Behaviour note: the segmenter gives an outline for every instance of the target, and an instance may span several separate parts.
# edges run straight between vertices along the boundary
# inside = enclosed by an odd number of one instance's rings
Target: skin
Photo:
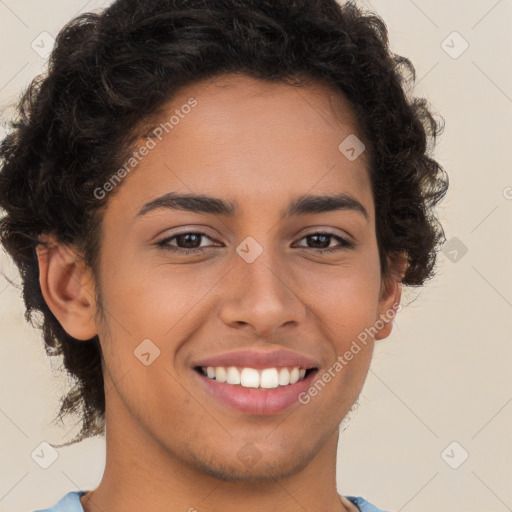
[[[310,84],[298,89],[284,84],[263,82],[243,75],[230,75],[189,85],[165,106],[163,121],[192,96],[199,103],[141,162],[117,189],[104,214],[98,284],[75,250],[48,237],[55,246],[39,251],[40,281],[45,300],[66,331],[80,341],[99,335],[103,352],[106,399],[106,468],[100,485],[80,499],[86,512],[177,511],[322,511],[357,510],[336,491],[336,459],[339,425],[359,395],[367,375],[374,344],[373,338],[308,405],[295,404],[284,412],[268,416],[245,414],[215,400],[197,382],[191,361],[242,348],[289,348],[320,362],[319,375],[350,347],[359,334],[400,303],[400,279],[381,276],[375,229],[375,210],[364,155],[351,162],[338,150],[340,142],[358,131],[348,102],[322,84]],[[145,203],[170,191],[208,195],[239,203],[240,213],[232,217],[159,208],[137,219],[137,213]],[[291,199],[304,194],[328,194],[347,193],[363,205],[369,218],[352,209],[279,218]],[[188,245],[175,239],[167,243],[175,247],[212,247],[211,252],[186,256],[155,246],[158,241],[184,231],[206,233]],[[134,357],[134,349],[147,337],[162,351],[149,367]],[[249,235],[264,248],[260,256],[249,265],[235,249]],[[343,248],[335,237],[318,241],[306,236],[325,230],[355,242],[355,248]],[[244,464],[236,454],[250,442],[260,457],[255,464]],[[100,286],[104,316],[99,313],[94,297],[94,285]],[[393,276],[404,273],[403,259],[393,261]],[[388,337],[392,323],[386,322],[374,339]],[[316,248],[339,246],[342,250],[321,255]]]

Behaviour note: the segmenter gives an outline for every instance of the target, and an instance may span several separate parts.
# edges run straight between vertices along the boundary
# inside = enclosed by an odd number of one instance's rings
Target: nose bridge
[[[235,267],[230,277],[229,291],[225,298],[220,311],[222,320],[230,326],[251,324],[253,328],[261,334],[267,334],[285,324],[292,322],[300,323],[303,319],[305,314],[305,307],[290,282],[290,273],[286,271],[286,263],[275,250],[263,247],[254,239],[248,238],[237,247],[237,254],[233,263]]]
[[[283,269],[283,264],[278,259],[275,253],[270,249],[265,249],[251,262],[245,261],[239,262],[240,270],[239,276],[247,282],[247,291],[251,291],[251,295],[257,295],[261,294],[266,297],[274,299],[277,298],[284,298],[286,287],[287,289],[286,277],[286,273]]]

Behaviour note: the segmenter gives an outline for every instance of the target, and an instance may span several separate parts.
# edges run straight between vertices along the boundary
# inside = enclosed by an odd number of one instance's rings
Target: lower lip
[[[298,402],[298,396],[309,388],[312,379],[317,372],[317,370],[309,372],[307,376],[302,380],[294,384],[271,389],[262,389],[246,388],[239,385],[233,385],[216,381],[205,376],[194,370],[193,370],[208,392],[223,403],[228,405],[235,409],[245,413],[265,416],[277,414],[287,409]]]

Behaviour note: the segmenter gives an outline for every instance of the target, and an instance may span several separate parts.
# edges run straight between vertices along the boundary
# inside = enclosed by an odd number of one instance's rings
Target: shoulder
[[[49,508],[33,511],[36,512],[84,512],[83,508],[80,501],[80,497],[87,491],[71,491],[62,497],[56,504]]]
[[[377,507],[361,497],[348,496],[344,496],[346,499],[358,507],[361,512],[388,512],[384,510]]]

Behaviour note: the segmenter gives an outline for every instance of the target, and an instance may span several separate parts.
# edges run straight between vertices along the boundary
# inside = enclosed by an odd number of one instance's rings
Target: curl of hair
[[[437,253],[445,237],[433,209],[446,193],[448,182],[444,169],[428,155],[443,127],[434,117],[425,99],[411,96],[406,90],[415,82],[415,69],[408,59],[390,52],[386,25],[376,14],[362,10],[352,0],[340,5],[334,0],[147,0],[119,0],[100,13],[86,13],[70,21],[59,34],[45,74],[34,79],[19,102],[15,118],[0,145],[0,206],[5,213],[0,221],[0,241],[17,266],[21,275],[27,322],[38,312],[42,315],[41,327],[47,354],[63,356],[63,365],[75,384],[61,402],[59,419],[70,413],[81,415],[82,430],[69,444],[104,432],[105,404],[99,338],[80,342],[66,333],[45,302],[40,289],[36,249],[42,233],[53,233],[59,240],[77,247],[92,270],[97,271],[101,236],[101,212],[116,189],[99,200],[92,191],[104,184],[131,152],[144,124],[181,88],[196,81],[227,73],[242,73],[265,81],[282,81],[294,86],[311,79],[326,83],[346,97],[355,111],[360,136],[366,145],[376,211],[376,230],[383,274],[388,270],[387,257],[401,251],[407,255],[408,265],[402,283],[417,287],[433,276]]]

